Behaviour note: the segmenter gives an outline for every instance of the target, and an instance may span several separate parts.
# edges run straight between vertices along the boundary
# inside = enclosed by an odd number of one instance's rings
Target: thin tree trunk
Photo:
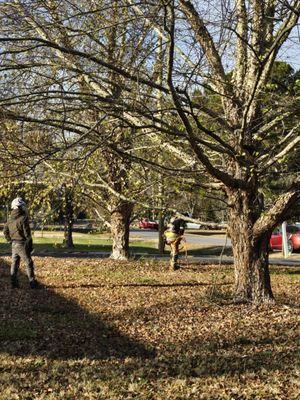
[[[67,248],[74,248],[73,237],[74,212],[73,203],[72,189],[66,187],[64,188],[65,192],[64,195],[65,199],[64,222],[64,247]]]
[[[157,56],[155,68],[157,69],[157,83],[163,86],[164,74],[164,60],[163,41],[161,35],[158,35],[158,39]],[[164,236],[165,226],[165,215],[161,210],[159,214],[158,239],[158,250],[160,255],[164,254],[165,248],[165,240]],[[162,208],[164,205],[164,178],[162,174],[158,185],[158,189],[160,197],[160,207]],[[157,100],[157,106],[159,111],[160,109],[159,115],[162,121],[163,119],[163,97],[162,92],[159,92]]]
[[[164,254],[165,248],[165,240],[164,236],[165,226],[165,217],[162,212],[161,214],[160,212],[159,219],[159,227],[158,231],[159,237],[158,246],[159,254]]]
[[[128,260],[129,256],[129,237],[130,219],[133,208],[132,203],[122,202],[114,208],[111,214],[111,225],[112,245],[112,249],[111,258],[115,260]]]
[[[68,248],[72,248],[74,247],[73,238],[73,219],[69,219],[67,218],[65,219],[64,232],[64,247]]]

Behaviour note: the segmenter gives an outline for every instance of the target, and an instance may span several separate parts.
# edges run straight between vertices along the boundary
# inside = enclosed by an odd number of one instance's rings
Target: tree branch
[[[254,238],[256,239],[260,237],[266,233],[272,231],[278,224],[284,220],[286,215],[296,202],[300,200],[300,175],[298,175],[293,184],[288,191],[281,195],[272,207],[263,215],[258,219],[254,225],[253,230]]]
[[[202,19],[194,7],[190,0],[179,0],[181,7],[195,34],[196,39],[201,46],[213,71],[215,85],[220,94],[226,97],[228,100],[233,101],[234,99],[233,91],[225,72],[222,63],[221,58],[216,48],[215,44]]]

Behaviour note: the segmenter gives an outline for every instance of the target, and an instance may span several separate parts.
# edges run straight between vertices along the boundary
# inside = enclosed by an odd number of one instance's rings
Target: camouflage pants
[[[179,256],[179,246],[182,239],[182,236],[179,236],[176,240],[170,243],[171,250],[170,259],[170,268],[171,270],[175,270],[179,268],[178,260]]]
[[[12,255],[11,274],[11,278],[13,281],[17,281],[17,277],[21,259],[26,265],[26,269],[28,278],[30,282],[35,280],[34,270],[34,266],[30,253],[27,249],[25,243],[12,242]]]

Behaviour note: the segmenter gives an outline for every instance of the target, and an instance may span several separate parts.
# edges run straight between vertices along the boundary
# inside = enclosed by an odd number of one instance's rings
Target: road
[[[227,247],[231,247],[231,241],[228,237],[226,241],[226,234],[211,233],[209,232],[204,235],[198,234],[184,233],[188,244],[190,244],[194,246],[197,245],[200,247],[223,247],[225,243],[226,242],[226,248]],[[146,241],[153,241],[158,240],[158,232],[154,230],[150,230],[130,229],[130,239],[140,239]],[[300,264],[300,257],[299,252],[291,254],[285,262],[295,262]],[[270,260],[274,260],[280,258],[282,261],[283,259],[281,251],[275,251],[270,253]]]
[[[202,235],[186,233],[185,235],[187,242],[194,245],[207,246],[223,246],[226,240],[226,236],[221,234],[206,235]],[[139,238],[146,241],[149,240],[153,240],[158,239],[158,232],[155,230],[150,230],[130,229],[130,238],[135,239]],[[231,242],[229,238],[227,238],[227,247],[231,246]]]

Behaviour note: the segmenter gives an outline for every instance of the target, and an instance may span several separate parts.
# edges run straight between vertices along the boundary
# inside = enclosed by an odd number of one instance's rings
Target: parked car
[[[186,229],[201,229],[201,226],[198,224],[190,222],[187,222],[186,225]]]
[[[142,218],[139,222],[139,228],[142,229],[153,229],[158,230],[159,227],[158,222],[154,221],[149,221],[149,219],[147,218]]]
[[[287,225],[288,250],[291,254],[294,250],[299,250],[300,248],[300,226],[292,225]],[[282,232],[280,229],[276,229],[272,234],[270,241],[270,250],[282,250]]]

